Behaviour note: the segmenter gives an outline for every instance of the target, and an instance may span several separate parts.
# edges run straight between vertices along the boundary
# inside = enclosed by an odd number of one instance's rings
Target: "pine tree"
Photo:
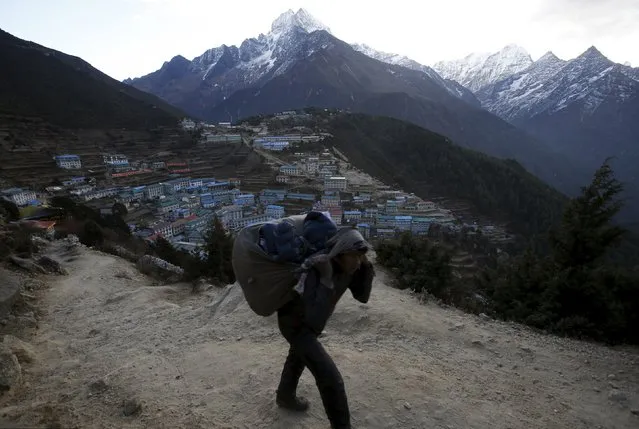
[[[11,201],[0,198],[0,215],[6,222],[19,220],[20,216],[20,212],[16,204]]]
[[[119,202],[117,202],[113,204],[112,208],[112,212],[113,214],[123,218],[125,216],[129,213],[125,205]]]
[[[638,310],[639,286],[637,276],[607,261],[603,257],[612,246],[619,242],[625,230],[614,223],[614,218],[621,208],[623,203],[617,198],[624,187],[614,177],[613,171],[607,161],[595,172],[592,182],[582,189],[582,194],[571,200],[565,209],[561,223],[550,235],[549,251],[545,255],[530,251],[513,259],[509,264],[487,273],[482,282],[484,291],[490,296],[495,314],[503,318],[517,320],[536,327],[571,336],[592,338],[612,342],[639,342],[636,327]]]
[[[225,284],[233,283],[236,280],[233,272],[231,260],[233,244],[233,239],[225,230],[223,224],[216,216],[212,221],[209,229],[206,235],[205,239],[207,255],[207,271],[209,276]]]
[[[575,268],[589,265],[600,259],[612,245],[618,243],[625,230],[613,223],[613,219],[623,206],[623,202],[619,200],[618,196],[623,189],[623,185],[614,177],[614,173],[607,159],[595,173],[592,182],[587,186],[582,188],[581,195],[571,200],[564,212],[560,229],[551,233],[550,240],[555,261],[561,268]]]
[[[174,265],[180,265],[180,261],[178,255],[178,251],[174,248],[170,242],[163,237],[159,236],[155,242],[154,249],[156,256]]]

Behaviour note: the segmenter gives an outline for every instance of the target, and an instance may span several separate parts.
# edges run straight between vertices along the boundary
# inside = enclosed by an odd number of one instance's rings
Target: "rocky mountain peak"
[[[574,60],[577,63],[601,64],[603,65],[610,66],[614,64],[614,63],[598,50],[595,46],[591,46]]]
[[[599,58],[607,58],[594,46],[590,46],[585,52],[580,55],[580,56],[584,57]]]
[[[521,46],[514,44],[509,44],[497,52],[490,54],[471,54],[461,59],[450,61],[444,61],[436,63],[433,67],[439,74],[448,79],[454,80],[472,90],[477,91],[487,85],[494,83],[511,75],[525,69],[533,63],[532,59],[527,51]]]
[[[555,55],[552,51],[548,51],[543,55],[536,61],[537,63],[541,62],[546,63],[551,63],[563,61]]]
[[[302,7],[296,12],[290,9],[283,13],[272,22],[271,31],[275,33],[287,31],[295,27],[299,28],[308,33],[311,33],[315,31],[322,30],[326,31],[330,33],[330,28],[317,19],[304,9]]]

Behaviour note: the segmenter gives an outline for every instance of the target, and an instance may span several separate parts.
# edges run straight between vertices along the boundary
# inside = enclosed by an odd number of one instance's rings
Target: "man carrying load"
[[[318,339],[341,296],[349,289],[355,299],[363,303],[368,302],[375,270],[365,255],[371,248],[356,228],[348,227],[337,229],[334,224],[328,225],[322,213],[312,212],[305,216],[293,216],[277,222],[289,222],[288,226],[281,228],[276,225],[272,240],[281,244],[264,243],[269,241],[268,227],[264,241],[264,224],[251,226],[240,232],[234,246],[233,259],[234,270],[251,308],[258,313],[265,316],[277,311],[279,330],[290,345],[277,391],[276,402],[281,407],[296,411],[305,411],[309,405],[306,399],[296,396],[298,382],[305,368],[309,369],[314,376],[326,413],[333,429],[351,429],[349,406],[342,377],[335,364]],[[278,260],[277,249],[285,249],[287,256],[291,254],[291,243],[297,243],[292,247],[301,249],[293,262],[290,255],[286,261]],[[324,240],[316,240],[322,230],[327,232]],[[286,245],[282,244],[284,235],[288,237]],[[281,283],[272,283],[274,278]],[[257,262],[256,268],[251,262]],[[286,235],[291,230],[294,234]]]

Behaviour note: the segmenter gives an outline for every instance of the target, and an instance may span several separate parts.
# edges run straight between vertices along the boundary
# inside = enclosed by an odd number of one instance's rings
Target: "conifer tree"
[[[228,284],[235,282],[235,277],[233,272],[231,260],[233,244],[233,238],[225,231],[223,224],[216,216],[212,221],[205,238],[207,255],[207,271],[210,277],[217,278],[220,282]]]
[[[575,268],[593,264],[603,256],[609,248],[619,241],[625,230],[613,223],[613,219],[623,206],[623,202],[617,198],[623,189],[623,185],[614,177],[614,173],[607,159],[595,173],[592,182],[587,186],[583,187],[581,195],[571,200],[564,212],[560,228],[552,233],[550,238],[554,259],[560,268]]]

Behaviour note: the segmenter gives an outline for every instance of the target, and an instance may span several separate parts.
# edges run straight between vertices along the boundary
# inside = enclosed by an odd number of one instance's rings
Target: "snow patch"
[[[393,53],[379,51],[366,44],[352,44],[351,46],[357,51],[367,56],[382,62],[389,64],[401,66],[409,69],[421,72],[452,95],[463,99],[467,94],[463,89],[451,82],[446,81],[432,68],[422,64],[405,56]],[[387,71],[395,76],[402,73],[389,68]]]
[[[329,27],[325,25],[314,17],[304,9],[302,7],[296,12],[290,9],[282,14],[272,23],[271,30],[273,33],[278,32],[283,32],[289,30],[294,27],[298,27],[309,33],[320,30],[331,32]]]
[[[555,113],[578,103],[583,119],[592,114],[606,101],[621,103],[639,93],[639,83],[628,76],[629,68],[613,63],[600,53],[596,48],[592,47],[576,58],[566,62],[549,52],[523,71],[481,89],[477,94],[484,108],[508,120],[515,120],[521,118],[529,118],[542,113]]]
[[[445,78],[454,80],[475,92],[485,86],[499,81],[525,69],[533,63],[532,59],[526,50],[516,45],[511,44],[506,46],[498,52],[490,54],[471,54],[462,59],[439,62],[432,66],[439,74]]]

